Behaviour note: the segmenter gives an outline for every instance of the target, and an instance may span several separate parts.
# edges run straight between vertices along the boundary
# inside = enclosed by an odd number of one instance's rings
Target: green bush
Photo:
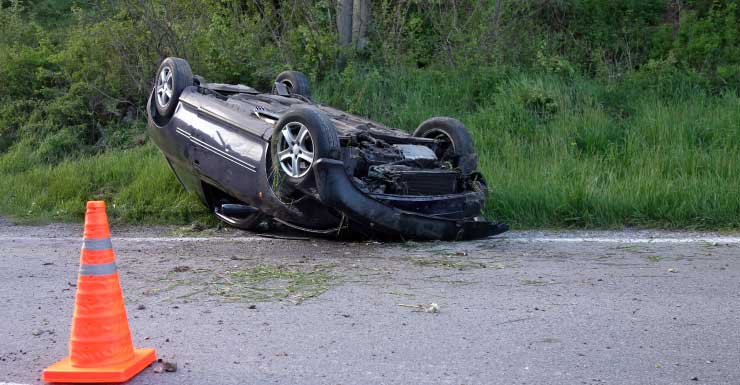
[[[682,25],[674,45],[673,52],[680,61],[687,66],[709,74],[716,81],[720,87],[731,87],[737,89],[740,85],[740,23],[740,10],[736,1],[715,1],[705,6],[689,13],[687,20]]]
[[[449,115],[462,119],[473,131],[479,151],[481,168],[493,187],[487,213],[521,226],[616,226],[622,224],[716,228],[738,226],[737,180],[738,170],[738,94],[740,87],[740,13],[737,0],[606,0],[373,1],[368,45],[360,49],[338,47],[333,0],[278,0],[267,2],[229,2],[218,0],[80,2],[72,0],[0,0],[0,169],[2,180],[0,212],[26,218],[66,219],[79,218],[82,200],[96,196],[116,202],[115,218],[141,222],[188,221],[205,213],[177,186],[159,155],[145,142],[145,105],[158,64],[167,56],[186,57],[196,73],[216,82],[245,83],[267,91],[277,73],[287,68],[305,71],[314,81],[315,95],[319,101],[410,131],[429,116]],[[148,186],[163,186],[155,194]]]

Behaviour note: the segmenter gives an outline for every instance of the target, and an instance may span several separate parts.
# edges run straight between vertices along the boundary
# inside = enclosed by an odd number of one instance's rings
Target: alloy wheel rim
[[[278,145],[278,161],[283,172],[287,175],[294,178],[298,178],[302,177],[308,173],[312,165],[314,158],[314,147],[311,135],[307,127],[303,124],[299,122],[289,122],[283,126],[280,133],[281,135]]]
[[[172,94],[174,87],[174,81],[171,69],[167,66],[165,66],[160,73],[157,79],[156,90],[156,94],[159,105],[163,107],[167,107],[172,99]]]

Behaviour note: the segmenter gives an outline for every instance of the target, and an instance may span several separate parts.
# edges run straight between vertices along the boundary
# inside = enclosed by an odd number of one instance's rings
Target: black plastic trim
[[[331,159],[323,158],[317,160],[313,165],[320,199],[325,205],[336,208],[358,223],[373,231],[403,238],[427,240],[459,240],[480,238],[499,234],[508,230],[508,226],[504,224],[473,220],[456,220],[424,215],[401,210],[385,205],[370,197],[356,188],[347,175],[342,161]]]

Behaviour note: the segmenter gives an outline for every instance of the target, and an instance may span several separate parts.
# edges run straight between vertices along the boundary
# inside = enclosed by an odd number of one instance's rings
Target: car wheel
[[[184,59],[172,57],[169,57],[162,62],[159,68],[155,84],[154,95],[155,102],[158,113],[165,118],[170,118],[174,112],[179,100],[180,95],[185,88],[193,84],[193,76],[191,68],[188,62]]]
[[[321,158],[340,159],[340,147],[336,128],[327,116],[314,108],[306,107],[299,107],[288,112],[278,121],[272,134],[271,143],[271,156],[274,169],[279,176],[278,183],[284,181],[288,183],[289,187],[300,187],[314,181],[312,167],[316,160]]]
[[[284,71],[278,75],[275,81],[277,83],[281,83],[286,86],[290,94],[295,95],[300,95],[310,99],[311,95],[311,91],[309,81],[307,77],[304,73],[297,71]]]
[[[451,162],[453,166],[460,169],[463,174],[469,174],[473,172],[477,169],[477,160],[473,141],[468,131],[462,123],[456,119],[445,117],[433,117],[420,124],[412,136],[434,139],[438,141],[436,152],[438,159]]]

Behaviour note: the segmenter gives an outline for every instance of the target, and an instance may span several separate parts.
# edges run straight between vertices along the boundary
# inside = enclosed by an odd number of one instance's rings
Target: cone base
[[[126,382],[156,360],[156,354],[154,349],[148,348],[135,349],[133,359],[124,363],[112,366],[92,368],[79,368],[71,366],[68,356],[43,370],[41,379],[45,382],[93,383],[110,382]]]

